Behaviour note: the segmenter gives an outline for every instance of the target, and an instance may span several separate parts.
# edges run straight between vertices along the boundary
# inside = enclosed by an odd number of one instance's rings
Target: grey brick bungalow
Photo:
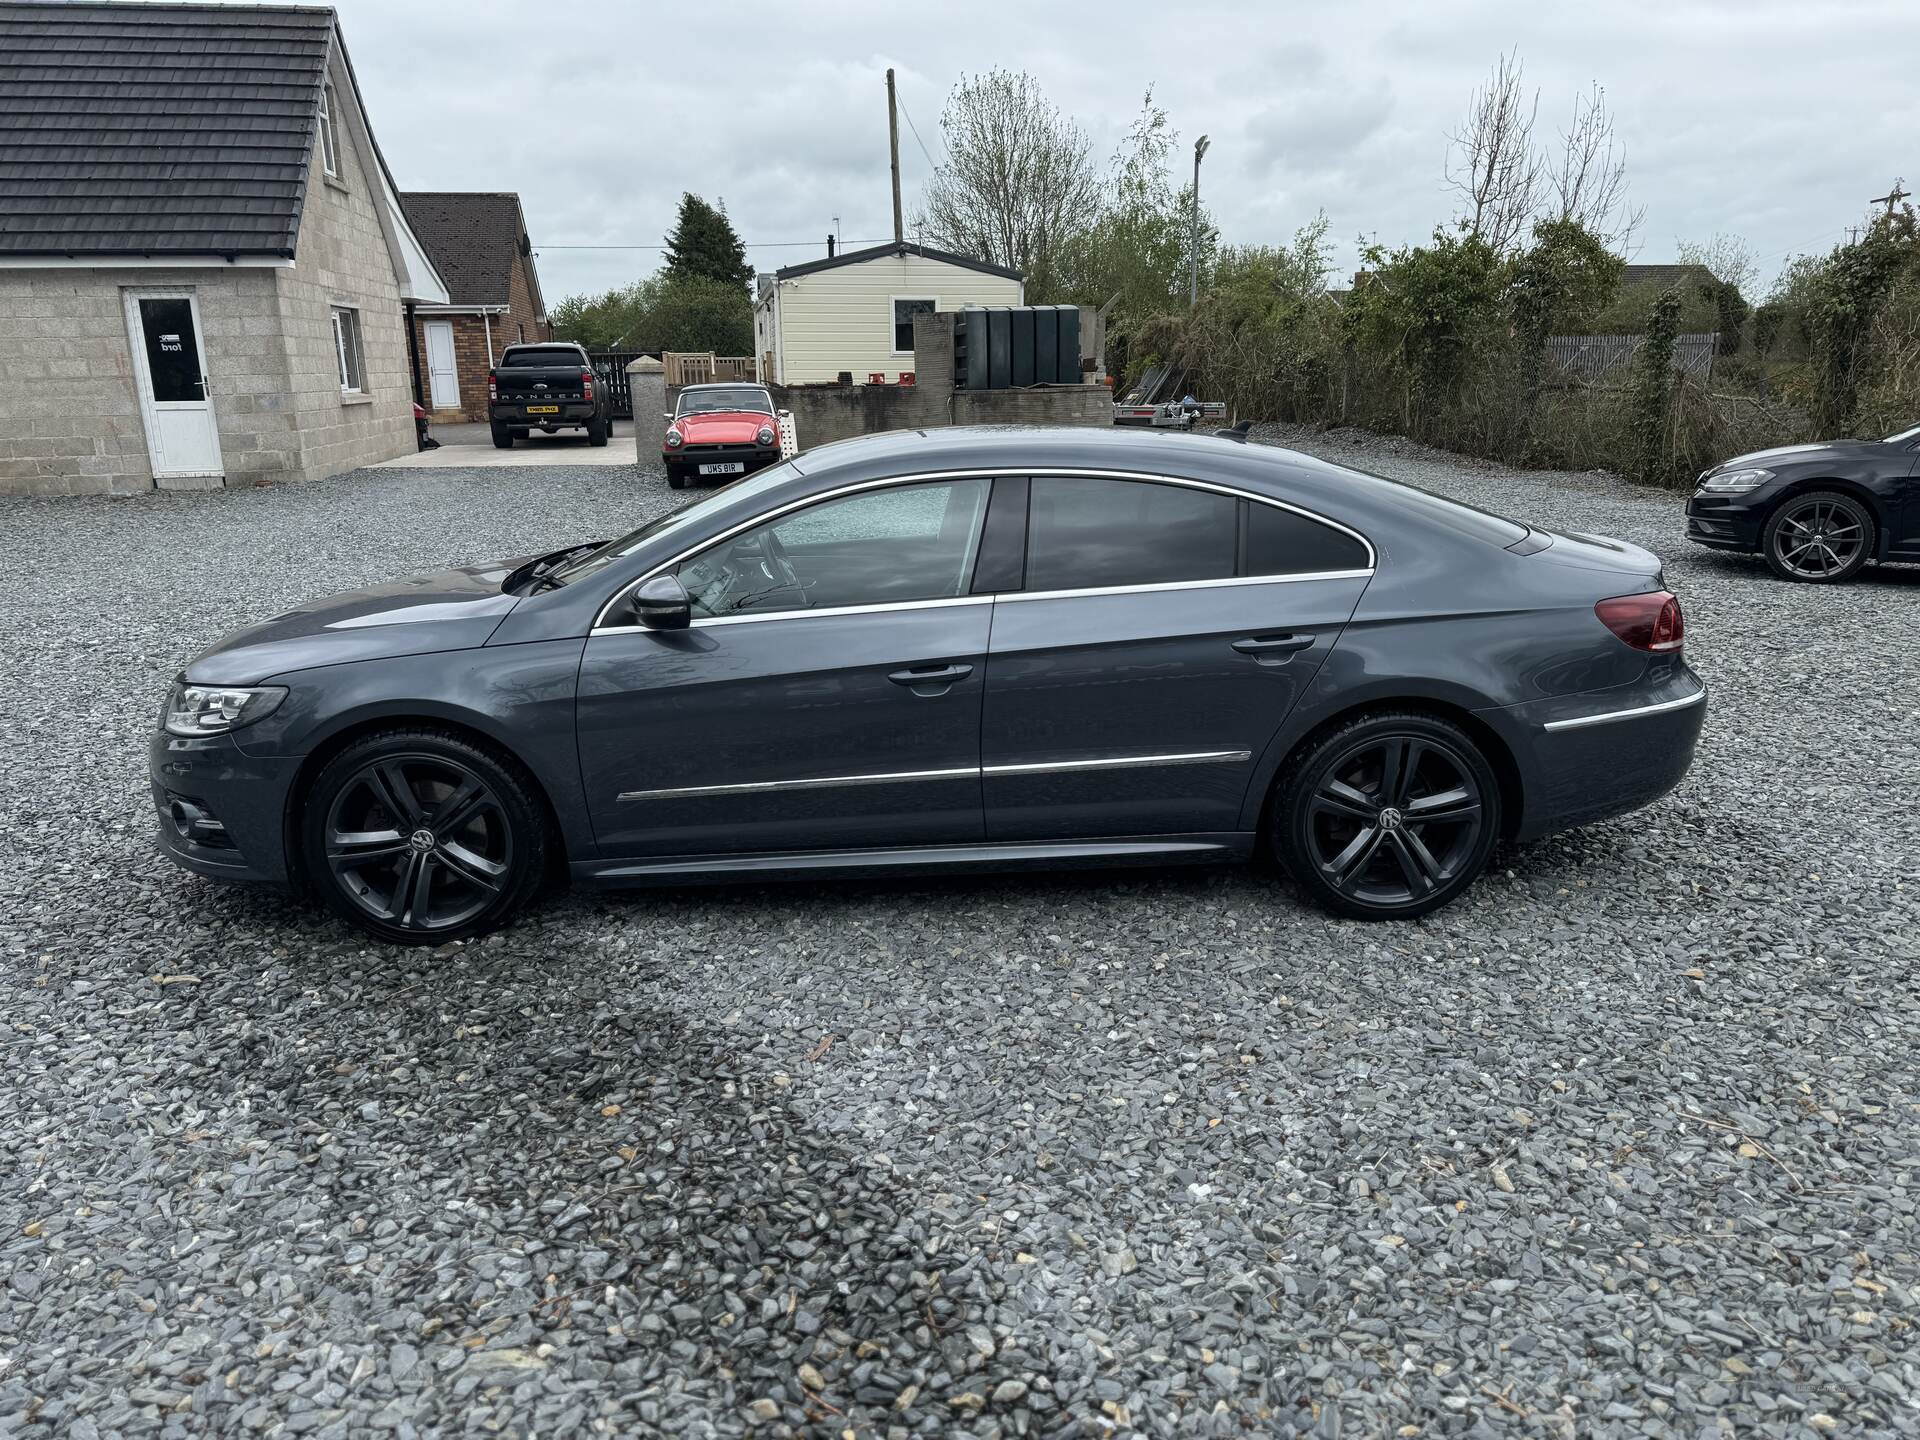
[[[321,476],[411,450],[413,386],[402,306],[447,303],[447,291],[407,222],[372,133],[332,9],[243,5],[0,3],[0,420],[0,493],[69,494],[205,488]]]

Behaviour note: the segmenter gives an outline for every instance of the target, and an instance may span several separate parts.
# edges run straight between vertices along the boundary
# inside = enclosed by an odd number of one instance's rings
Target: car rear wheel
[[[603,447],[608,444],[610,429],[610,421],[597,418],[589,421],[586,427],[586,433],[590,446]]]
[[[492,442],[496,448],[507,449],[511,448],[514,442],[514,432],[507,427],[495,423],[490,426]]]
[[[306,797],[302,820],[302,852],[310,884],[333,912],[378,939],[401,944],[437,944],[495,929],[509,921],[535,896],[545,872],[551,843],[543,809],[526,774],[457,734],[438,730],[410,729],[376,733],[352,744],[320,771]]]
[[[1872,516],[1861,502],[1846,494],[1827,490],[1795,495],[1776,509],[1763,531],[1763,551],[1770,568],[1784,579],[1812,583],[1833,583],[1849,579],[1865,566],[1872,553],[1876,533]]]
[[[1368,919],[1412,918],[1444,905],[1467,887],[1484,867],[1500,831],[1500,795],[1497,780],[1481,751],[1461,728],[1438,717],[1409,712],[1376,714],[1350,721],[1315,742],[1285,766],[1270,811],[1270,843],[1281,862],[1317,903],[1337,913]]]

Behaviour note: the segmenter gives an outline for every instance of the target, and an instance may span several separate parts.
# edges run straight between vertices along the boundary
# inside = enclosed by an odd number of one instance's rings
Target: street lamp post
[[[1201,161],[1209,147],[1209,138],[1203,134],[1197,141],[1194,148],[1194,169],[1191,222],[1190,277],[1190,308],[1197,306],[1198,286],[1198,263],[1200,243],[1199,180]]]

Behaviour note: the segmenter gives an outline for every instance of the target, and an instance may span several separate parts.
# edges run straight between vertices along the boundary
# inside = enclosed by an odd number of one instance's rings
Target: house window
[[[319,124],[324,174],[337,178],[340,172],[333,116],[335,108],[335,89],[330,81],[323,85],[319,117]]]
[[[335,306],[331,312],[334,337],[339,369],[341,391],[343,395],[357,395],[365,392],[359,313],[351,307]]]
[[[911,354],[914,348],[913,331],[913,319],[916,314],[925,313],[931,314],[937,310],[938,302],[936,298],[915,298],[895,297],[891,300],[893,336],[893,354]]]

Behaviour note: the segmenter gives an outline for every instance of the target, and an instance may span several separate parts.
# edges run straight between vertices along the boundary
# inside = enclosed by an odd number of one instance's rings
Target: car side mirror
[[[670,423],[676,418],[673,412],[662,412],[662,419]]]
[[[689,627],[691,616],[691,599],[683,584],[674,574],[664,574],[650,578],[635,589],[631,597],[631,606],[636,622],[645,627],[658,630],[679,630]]]

